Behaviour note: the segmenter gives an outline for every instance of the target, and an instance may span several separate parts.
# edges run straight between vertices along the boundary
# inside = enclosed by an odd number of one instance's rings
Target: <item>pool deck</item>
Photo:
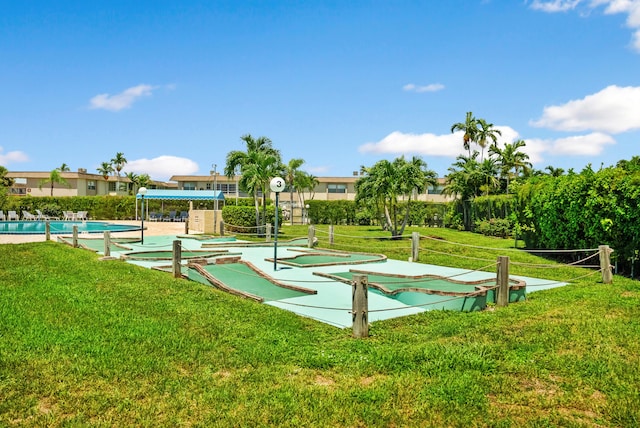
[[[224,243],[229,252],[241,253],[242,259],[249,261],[259,269],[276,280],[293,285],[317,290],[317,294],[300,296],[288,299],[270,301],[263,303],[277,307],[342,328],[352,327],[351,307],[352,301],[352,287],[341,282],[315,275],[314,272],[333,273],[346,271],[351,267],[371,272],[390,273],[401,273],[408,276],[415,276],[428,274],[446,277],[456,275],[456,280],[469,281],[495,279],[495,272],[466,272],[462,269],[387,259],[383,262],[366,263],[353,266],[338,265],[307,267],[294,267],[280,264],[275,271],[272,259],[274,251],[272,246],[244,246],[240,240],[237,247]],[[183,222],[145,222],[145,244],[135,243],[126,243],[132,250],[121,252],[171,250],[173,241],[185,232]],[[425,311],[425,307],[414,307],[376,293],[369,293],[369,322],[415,314]],[[527,293],[561,286],[566,284],[537,278],[512,276],[527,282]],[[37,242],[46,240],[44,235],[0,235],[0,244],[5,243]],[[300,254],[299,247],[288,249],[285,242],[280,242],[278,248],[278,257],[292,257]],[[200,250],[205,242],[195,239],[181,239],[184,250]],[[170,265],[171,261],[157,261],[129,260],[130,263],[149,268],[156,266]],[[113,234],[113,238],[140,237],[139,232],[121,232]],[[82,238],[101,238],[100,234],[93,234]],[[135,224],[137,222],[114,222],[112,223]],[[442,309],[435,305],[427,309]],[[119,257],[118,252],[112,252],[112,256]]]

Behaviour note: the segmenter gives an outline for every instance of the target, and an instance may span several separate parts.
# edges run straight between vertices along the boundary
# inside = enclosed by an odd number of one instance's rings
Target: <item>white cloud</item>
[[[599,155],[604,149],[605,145],[615,144],[615,140],[609,135],[597,132],[579,136],[573,136],[564,138],[556,139],[553,143],[549,150],[550,153],[556,155],[567,155],[590,156]]]
[[[361,145],[358,149],[361,153],[386,154],[412,154],[455,157],[463,152],[462,145],[462,133],[457,132],[453,134],[437,135],[429,133],[421,134],[406,134],[399,131],[395,131],[388,135],[378,142],[372,142]]]
[[[404,91],[420,93],[429,92],[436,92],[444,89],[445,87],[444,85],[439,83],[435,83],[423,86],[419,86],[411,83],[402,87]]]
[[[186,175],[195,174],[199,168],[197,163],[187,158],[165,155],[150,159],[146,158],[130,161],[126,164],[125,168],[126,172],[133,172],[137,174],[147,173],[151,178],[157,180],[167,180],[174,175]]]
[[[628,14],[626,22],[627,26],[633,30],[632,43],[634,50],[640,52],[640,0],[592,0],[585,6],[589,9],[594,9],[600,6],[605,6],[604,13],[609,15],[616,14]],[[530,7],[535,10],[539,10],[551,13],[558,12],[562,12],[575,9],[581,3],[587,3],[585,0],[554,0],[550,1],[538,0],[533,0]]]
[[[390,134],[378,142],[365,144],[359,147],[360,153],[399,155],[415,155],[450,157],[454,158],[461,154],[466,155],[462,142],[463,132],[458,132],[451,134],[437,135],[428,133],[422,134],[407,134],[397,131]],[[597,131],[586,135],[565,137],[557,139],[525,139],[526,146],[520,149],[529,156],[529,161],[533,164],[538,164],[544,161],[545,155],[572,156],[589,156],[600,155],[607,145],[615,144],[615,140],[609,135]],[[495,126],[503,134],[498,137],[497,145],[502,148],[507,143],[511,143],[521,138],[518,132],[509,126]],[[472,146],[472,150],[479,148]]]
[[[531,8],[535,10],[539,10],[552,13],[555,12],[561,12],[574,9],[582,0],[555,0],[551,1],[533,0]]]
[[[409,155],[410,154],[429,156],[455,157],[466,152],[463,147],[463,132],[461,131],[440,135],[430,133],[420,134],[408,134],[396,131],[388,135],[378,142],[372,142],[361,145],[358,149],[361,153]],[[496,126],[495,128],[501,131],[502,136],[498,137],[499,142],[512,141],[518,137],[518,132],[507,126]]]
[[[597,93],[578,100],[573,100],[562,105],[545,107],[541,119],[529,122],[532,126],[564,131],[583,131],[587,130],[598,131],[616,134],[640,128],[640,87],[619,87],[614,85],[608,87]]]
[[[5,166],[5,167],[10,164],[15,163],[26,162],[30,160],[27,154],[21,151],[11,151],[3,154],[3,147],[0,146],[0,165]]]
[[[142,84],[140,85],[129,88],[118,94],[112,95],[106,93],[94,96],[90,101],[90,109],[102,109],[112,111],[119,111],[125,109],[130,108],[135,101],[142,97],[152,95],[152,91],[158,87]]]

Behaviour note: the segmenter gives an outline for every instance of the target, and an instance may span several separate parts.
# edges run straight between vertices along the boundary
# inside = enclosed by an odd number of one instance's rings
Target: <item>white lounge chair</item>
[[[18,221],[19,219],[19,217],[16,211],[8,211],[8,220],[11,221]]]
[[[4,212],[1,209],[0,211],[0,221],[5,221],[6,219]]]
[[[41,210],[37,209],[35,210],[37,215],[36,216],[37,220],[49,220],[51,219],[48,215],[44,214]]]
[[[31,221],[35,221],[39,219],[34,215],[28,211],[24,210],[23,209],[22,214],[23,220]]]
[[[78,211],[76,215],[76,220],[82,221],[86,221],[88,212],[86,211]]]

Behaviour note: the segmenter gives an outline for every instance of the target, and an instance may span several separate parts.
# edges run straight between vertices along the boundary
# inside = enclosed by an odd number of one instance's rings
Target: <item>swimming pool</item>
[[[73,226],[78,226],[78,233],[101,233],[105,231],[116,232],[123,232],[140,230],[139,226],[122,225],[96,221],[77,222],[63,221],[49,221],[51,234],[69,234],[73,233]],[[45,234],[45,221],[0,221],[0,234]]]

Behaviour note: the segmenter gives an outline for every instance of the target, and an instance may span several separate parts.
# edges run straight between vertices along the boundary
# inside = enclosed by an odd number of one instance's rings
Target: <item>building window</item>
[[[96,190],[96,182],[94,180],[90,180],[88,181],[87,182],[87,189],[90,190]]]
[[[346,193],[346,187],[348,187],[344,184],[328,184],[327,189],[328,193]]]
[[[196,186],[195,183],[184,183],[183,188],[183,190],[196,190]]]
[[[116,182],[109,182],[108,185],[109,192],[115,192],[116,190]]]
[[[211,190],[212,188],[212,184],[210,183],[206,183],[206,190]]]

